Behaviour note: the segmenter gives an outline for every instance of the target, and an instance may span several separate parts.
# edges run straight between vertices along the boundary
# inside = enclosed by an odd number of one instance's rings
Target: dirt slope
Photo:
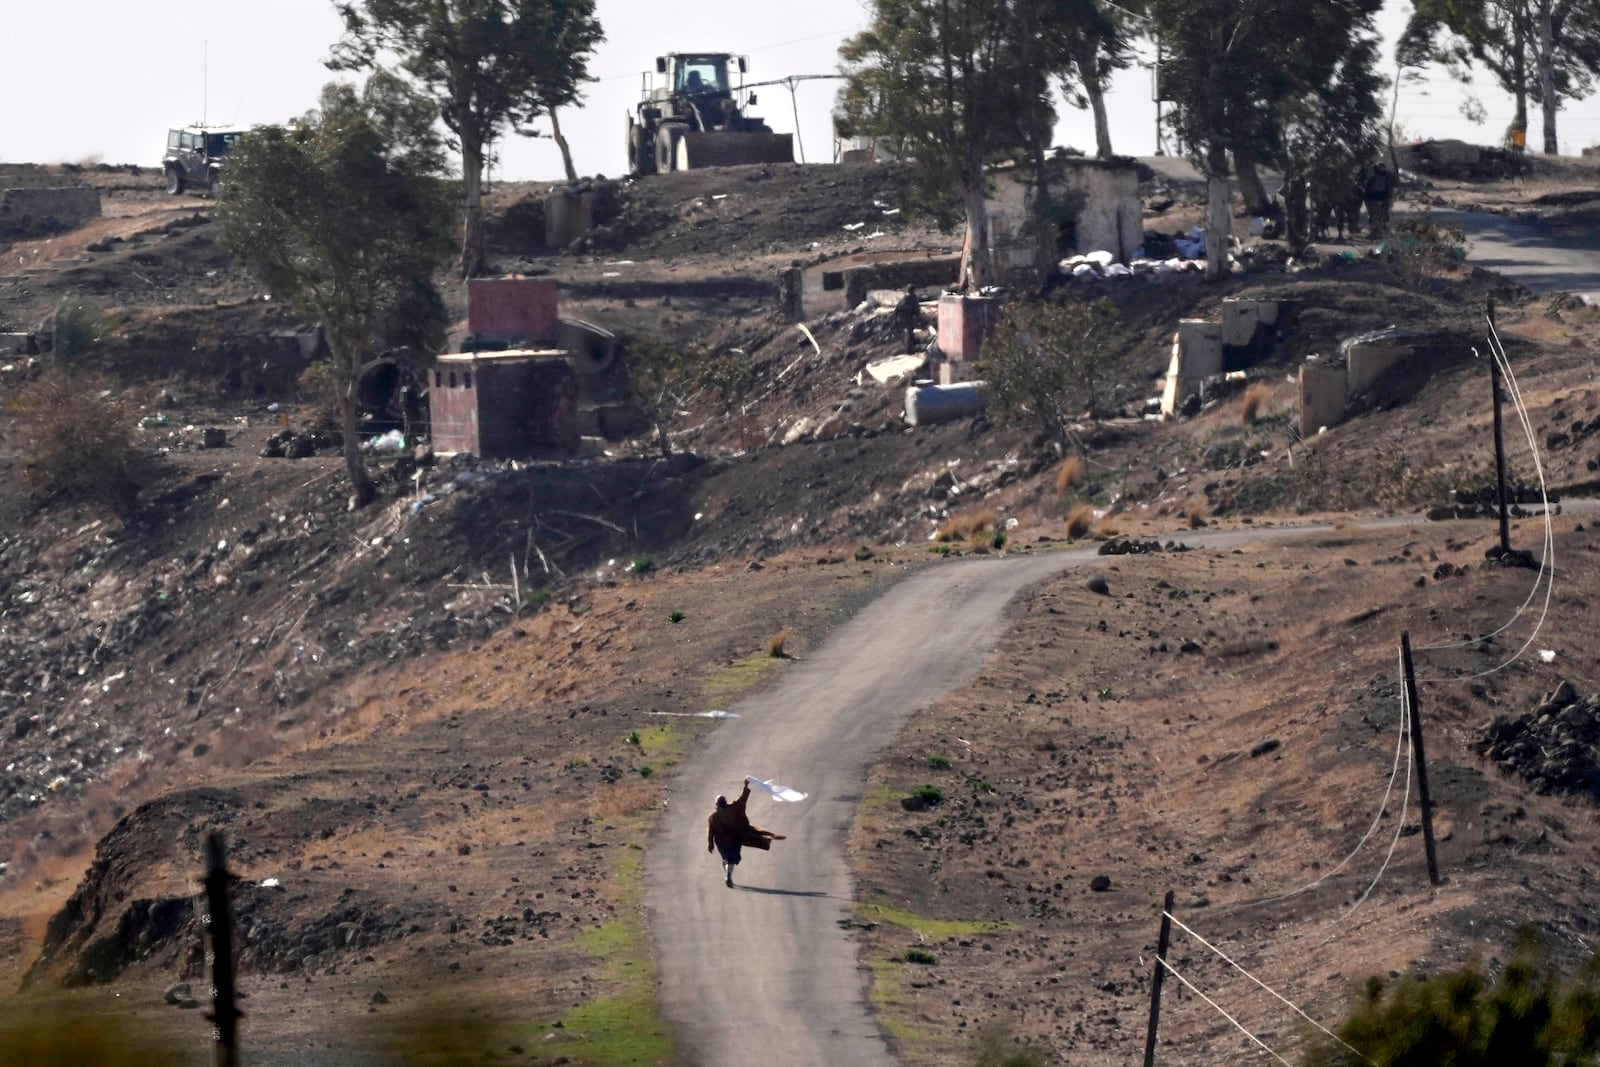
[[[862,363],[897,343],[884,318],[853,311],[811,325],[820,354],[772,311],[776,271],[792,259],[860,244],[841,219],[890,229],[895,182],[867,169],[800,167],[680,176],[631,190],[638,234],[611,251],[559,256],[513,235],[520,190],[496,191],[503,265],[561,277],[564,306],[742,346],[768,375],[795,366],[744,426],[700,412],[680,439],[697,458],[502,466],[398,464],[376,509],[346,514],[335,459],[265,460],[256,453],[279,423],[268,402],[307,414],[275,373],[229,374],[252,344],[293,325],[209,244],[204,200],[166,201],[154,181],[107,174],[115,209],[96,231],[7,249],[27,270],[0,278],[6,326],[28,327],[61,299],[95,296],[124,322],[100,356],[165,425],[147,433],[171,466],[145,515],[127,530],[27,501],[5,427],[1,730],[8,743],[0,811],[15,846],[0,875],[0,977],[34,975],[23,1007],[89,980],[69,1001],[147,1034],[194,1043],[200,1024],[159,996],[177,978],[202,983],[194,900],[203,832],[223,828],[234,851],[252,1061],[364,1063],[368,1020],[391,1032],[441,1016],[470,1022],[435,1039],[526,1062],[687,1062],[653,1013],[639,852],[661,812],[697,823],[705,796],[673,794],[674,767],[715,721],[658,714],[720,708],[796,666],[869,596],[913,568],[945,565],[926,540],[949,514],[982,509],[1015,521],[1005,552],[1049,550],[1078,500],[1108,511],[1098,530],[1181,540],[1193,524],[1285,522],[1301,513],[1411,511],[1456,479],[1488,470],[1482,372],[1462,364],[1408,403],[1385,403],[1305,451],[1291,434],[1283,373],[1344,335],[1399,320],[1458,326],[1495,292],[1553,483],[1570,490],[1596,477],[1595,316],[1468,273],[1413,294],[1369,261],[1114,292],[1130,327],[1120,398],[1136,413],[1161,368],[1175,318],[1213,312],[1224,293],[1262,291],[1301,299],[1301,326],[1264,374],[1267,416],[1246,426],[1231,401],[1175,426],[1128,419],[1086,430],[1090,483],[1058,494],[1054,458],[1025,430],[974,424],[903,430],[895,395],[855,384]],[[1517,921],[1536,914],[1584,939],[1594,871],[1590,811],[1498,773],[1472,746],[1491,715],[1529,712],[1563,678],[1596,692],[1586,589],[1594,548],[1584,518],[1560,518],[1557,586],[1534,648],[1557,653],[1441,689],[1435,789],[1448,818],[1445,889],[1419,898],[1414,837],[1344,938],[1317,933],[1357,880],[1282,909],[1248,907],[1258,888],[1285,891],[1361,836],[1390,752],[1395,631],[1435,636],[1492,630],[1526,597],[1532,573],[1483,566],[1490,524],[1397,532],[1350,525],[1311,547],[1119,557],[1105,566],[1110,600],[1066,577],[1023,598],[998,653],[967,687],[909,721],[864,794],[851,861],[878,1021],[906,1062],[957,1063],[967,1034],[1001,1020],[1086,1062],[1126,1062],[1143,1040],[1137,1009],[1161,891],[1177,888],[1185,914],[1210,909],[1229,938],[1258,942],[1269,981],[1294,981],[1325,1010],[1367,972],[1494,952]],[[1172,1062],[1212,1062],[1238,1045],[1190,1003],[1171,1017]],[[914,221],[890,233],[904,247],[950,247],[951,237]],[[1522,630],[1444,665],[1472,675]],[[948,798],[927,812],[904,812],[897,800],[928,783]],[[521,587],[554,591],[543,607],[513,611],[511,560]],[[226,425],[229,448],[199,451],[187,426]],[[776,446],[802,415],[832,428]],[[1477,187],[1472,197],[1511,203],[1528,192]],[[1146,225],[1181,228],[1182,198]],[[8,394],[31,372],[16,363],[0,379]],[[785,628],[791,661],[767,654]]]

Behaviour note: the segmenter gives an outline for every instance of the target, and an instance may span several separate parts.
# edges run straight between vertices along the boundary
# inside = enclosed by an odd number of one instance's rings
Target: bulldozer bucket
[[[761,163],[790,163],[794,161],[793,134],[741,132],[685,132],[679,139],[675,169],[679,170],[721,166],[732,166]]]

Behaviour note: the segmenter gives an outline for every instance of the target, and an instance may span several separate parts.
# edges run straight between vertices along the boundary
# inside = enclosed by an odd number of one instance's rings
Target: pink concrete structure
[[[468,280],[468,332],[476,338],[514,346],[541,347],[554,342],[558,337],[557,284],[550,278],[476,278]]]
[[[996,298],[947,293],[941,296],[937,308],[937,346],[944,359],[953,362],[975,361],[979,356],[983,341],[998,320],[1002,302]]]

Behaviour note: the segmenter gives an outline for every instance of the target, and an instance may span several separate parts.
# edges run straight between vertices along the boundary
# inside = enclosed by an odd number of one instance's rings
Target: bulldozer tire
[[[627,156],[630,174],[637,177],[655,172],[655,157],[646,128],[630,114],[627,118]]]
[[[685,128],[681,122],[661,125],[657,131],[655,147],[655,158],[656,170],[661,173],[670,173],[675,169],[678,143]]]

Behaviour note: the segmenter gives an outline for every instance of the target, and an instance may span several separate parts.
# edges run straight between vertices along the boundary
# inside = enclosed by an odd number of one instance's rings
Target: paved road
[[[840,849],[874,756],[911,714],[974,675],[1003,634],[1002,612],[1018,591],[1096,557],[1086,548],[1018,558],[974,560],[935,566],[907,578],[857,614],[809,657],[788,667],[780,685],[731,708],[741,717],[720,724],[705,747],[683,765],[661,833],[646,855],[646,897],[661,964],[663,1009],[698,1067],[742,1067],[765,1062],[790,1067],[886,1067],[893,1062],[866,1002],[867,971],[857,962],[856,945],[840,923],[849,916],[855,893]],[[788,836],[768,853],[748,851],[731,890],[723,886],[719,859],[706,853],[705,820],[717,793],[736,794],[746,773],[810,792],[801,804],[780,804],[755,791],[749,804],[752,822]],[[1329,529],[1219,531],[1183,537],[1190,546],[1217,546]]]
[[[1537,293],[1568,292],[1591,295],[1590,302],[1600,301],[1600,250],[1559,236],[1538,220],[1519,219],[1484,213],[1434,209],[1432,215],[1437,222],[1460,224],[1468,238],[1468,262],[1517,281]]]

